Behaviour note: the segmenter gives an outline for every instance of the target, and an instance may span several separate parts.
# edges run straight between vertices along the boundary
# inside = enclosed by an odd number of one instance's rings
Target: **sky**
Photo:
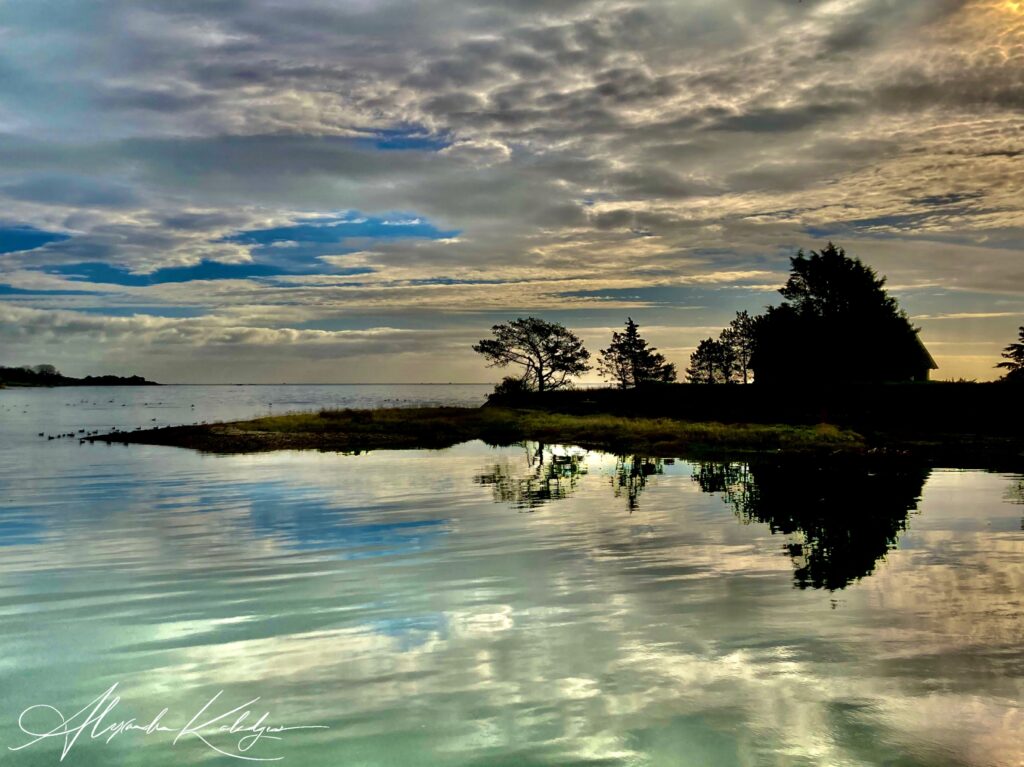
[[[0,364],[54,364],[67,374],[136,373],[166,383],[287,382],[487,382],[502,377],[469,349],[495,323],[535,314],[577,330],[595,354],[630,315],[646,337],[683,369],[698,340],[716,334],[740,310],[758,311],[779,300],[792,254],[834,242],[882,273],[940,366],[933,377],[992,379],[1001,351],[1024,320],[1024,3],[1008,0],[201,0],[0,0]]]

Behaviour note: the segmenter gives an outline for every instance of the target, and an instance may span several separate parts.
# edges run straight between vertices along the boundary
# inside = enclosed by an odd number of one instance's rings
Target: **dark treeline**
[[[0,366],[0,386],[19,387],[57,387],[62,386],[159,385],[139,376],[122,377],[113,375],[91,376],[76,378],[63,375],[53,365],[35,365],[37,366],[7,367]]]
[[[686,374],[689,382],[699,384],[816,385],[842,383],[873,384],[926,381],[937,366],[905,313],[885,289],[885,278],[831,242],[820,251],[800,252],[790,260],[790,276],[779,291],[784,300],[755,317],[742,310],[720,335],[702,340],[691,356]],[[492,366],[521,368],[520,375],[506,377],[495,393],[507,396],[572,388],[573,378],[591,370],[590,353],[572,331],[559,324],[530,316],[492,327],[493,336],[473,346]],[[620,390],[677,382],[677,368],[643,338],[638,325],[630,316],[622,332],[613,332],[610,346],[601,350],[597,369],[604,379]],[[1020,327],[1020,342],[1006,347],[999,367],[1006,371],[1002,381],[1024,383],[1024,326]]]
[[[601,353],[598,369],[613,386],[606,389],[571,390],[573,377],[590,368],[590,355],[578,337],[560,325],[533,318],[494,327],[495,339],[475,346],[494,365],[522,364],[524,375],[506,378],[491,397],[491,403],[580,415],[607,413],[625,416],[733,423],[833,424],[851,428],[891,446],[900,442],[912,450],[915,438],[926,438],[954,449],[956,443],[985,444],[991,454],[1010,455],[1024,427],[1019,388],[1005,383],[1024,383],[1024,325],[1018,342],[1006,347],[997,366],[1006,373],[998,383],[926,382],[935,364],[914,327],[873,270],[831,243],[820,252],[799,253],[791,259],[791,275],[780,291],[784,301],[756,317],[741,311],[718,338],[704,339],[691,357],[687,384],[676,383],[676,368],[644,340],[632,317]]]
[[[899,439],[955,435],[1002,436],[1019,439],[1024,430],[1024,410],[1020,406],[1020,387],[996,383],[950,382],[874,384],[822,382],[793,387],[788,385],[710,386],[695,384],[674,384],[649,387],[643,390],[596,389],[539,393],[526,392],[513,396],[492,396],[491,404],[530,408],[575,415],[610,413],[625,416],[734,423],[834,424],[856,430],[866,435],[880,434]]]
[[[811,381],[851,381],[872,383],[927,380],[936,365],[907,316],[884,288],[885,280],[858,259],[848,257],[843,249],[830,243],[823,250],[806,255],[801,250],[791,260],[791,273],[786,283],[779,291],[785,300],[779,305],[767,307],[764,313],[753,317],[741,311],[719,337],[702,340],[690,359],[689,380],[695,383],[748,383],[752,378],[759,383],[805,383]]]

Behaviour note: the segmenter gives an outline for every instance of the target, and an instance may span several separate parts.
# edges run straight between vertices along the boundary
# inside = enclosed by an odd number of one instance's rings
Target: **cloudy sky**
[[[833,240],[883,273],[940,365],[937,377],[987,377],[1024,316],[1024,3],[1005,0],[73,0],[0,0],[0,364],[53,363],[69,374],[137,372],[164,382],[490,381],[500,377],[468,349],[493,323],[529,313],[564,322],[597,349],[629,314],[681,368],[699,339],[715,333],[737,311],[775,302],[793,252]]]

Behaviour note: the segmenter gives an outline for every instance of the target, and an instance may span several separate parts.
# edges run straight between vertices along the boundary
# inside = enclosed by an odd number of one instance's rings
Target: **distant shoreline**
[[[163,386],[165,384],[149,381],[144,379],[137,381],[104,376],[91,381],[89,376],[85,379],[71,379],[60,382],[33,383],[10,381],[0,381],[0,390],[29,389],[45,389],[83,387],[114,387],[118,386],[139,387]]]
[[[197,387],[253,387],[308,386],[319,387],[342,386],[467,386],[493,387],[495,382],[418,382],[406,383],[384,382],[362,383],[186,383],[174,382],[168,383],[148,381],[144,384],[108,384],[112,385],[143,385]],[[18,384],[6,382],[7,388],[56,388],[60,386],[74,386],[107,385],[89,382],[79,383],[50,385],[34,384]],[[5,382],[0,381],[0,388],[4,388]]]

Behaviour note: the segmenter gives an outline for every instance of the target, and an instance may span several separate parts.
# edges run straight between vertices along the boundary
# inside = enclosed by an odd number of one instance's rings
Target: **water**
[[[18,714],[35,703],[52,705],[68,718],[116,684],[120,703],[70,745],[64,765],[158,765],[235,764],[216,751],[306,765],[1009,765],[1024,764],[1024,650],[1021,614],[1024,574],[1021,477],[987,472],[774,461],[720,464],[602,455],[562,446],[489,447],[476,442],[441,451],[376,452],[351,457],[310,451],[212,457],[174,448],[94,445],[44,435],[229,418],[316,407],[480,402],[486,387],[352,387],[186,387],[0,391],[0,743],[4,765],[57,765],[66,739],[48,738],[12,753],[30,739],[18,729]],[[219,692],[196,725],[259,697],[243,727],[269,711],[265,724],[327,727],[268,733],[240,753],[238,734],[206,728],[205,742],[181,729]],[[41,734],[60,723],[53,710],[33,709],[21,724]],[[130,717],[147,726],[166,707],[153,733],[102,731]]]

